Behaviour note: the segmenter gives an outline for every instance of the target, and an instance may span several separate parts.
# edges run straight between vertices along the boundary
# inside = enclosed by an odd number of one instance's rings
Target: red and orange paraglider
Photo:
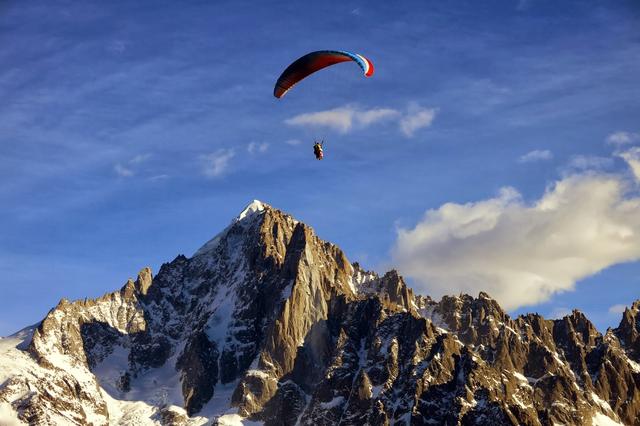
[[[374,74],[374,68],[372,62],[362,55],[343,51],[322,50],[309,53],[301,57],[288,66],[278,79],[274,88],[274,96],[279,99],[286,94],[289,90],[301,80],[318,71],[329,66],[343,62],[352,61],[358,64],[367,78]]]
[[[351,61],[355,62],[362,70],[366,77],[372,76],[374,72],[374,67],[371,61],[362,55],[343,51],[322,50],[309,53],[299,58],[288,66],[280,76],[277,81],[274,88],[274,96],[279,99],[286,94],[292,87],[305,78],[318,71],[325,68],[339,63]],[[314,142],[314,154],[317,160],[322,160],[324,156],[323,145],[324,141],[320,142]]]

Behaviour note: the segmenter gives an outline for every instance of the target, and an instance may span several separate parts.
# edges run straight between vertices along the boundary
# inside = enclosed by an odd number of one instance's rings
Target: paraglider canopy
[[[373,75],[374,69],[372,62],[364,56],[357,54],[344,51],[338,51],[324,50],[309,53],[301,57],[288,66],[278,79],[274,88],[274,97],[280,98],[296,84],[303,79],[319,70],[338,63],[352,61],[358,64],[367,78]]]

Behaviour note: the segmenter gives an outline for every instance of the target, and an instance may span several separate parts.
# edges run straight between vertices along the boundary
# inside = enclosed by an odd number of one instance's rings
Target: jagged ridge
[[[594,419],[637,424],[640,407],[640,366],[639,301],[624,313],[620,326],[602,336],[578,310],[560,320],[551,321],[532,314],[511,319],[489,295],[445,297],[438,302],[414,294],[394,270],[380,277],[349,262],[341,249],[318,238],[310,227],[271,207],[255,200],[223,231],[189,258],[181,255],[161,268],[155,278],[147,268],[117,291],[95,300],[70,302],[63,299],[34,330],[32,340],[15,349],[16,340],[7,340],[0,357],[26,366],[3,373],[0,400],[10,404],[22,420],[34,423],[115,424],[142,421],[152,424],[202,424],[213,418],[220,422],[242,418],[269,424],[524,424],[591,424]]]

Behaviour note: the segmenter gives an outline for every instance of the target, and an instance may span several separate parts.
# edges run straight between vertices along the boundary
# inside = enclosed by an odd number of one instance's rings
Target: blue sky
[[[496,276],[497,294],[532,291],[532,298],[503,296],[514,312],[535,311],[554,316],[574,307],[585,311],[601,329],[619,322],[618,308],[640,297],[638,181],[633,174],[640,138],[640,6],[637,2],[519,1],[476,2],[300,2],[3,2],[0,6],[0,218],[0,336],[41,319],[60,298],[94,297],[117,288],[147,264],[155,270],[180,253],[189,255],[225,226],[251,199],[260,199],[312,225],[320,236],[341,246],[350,258],[381,272],[396,265],[421,292],[437,294],[469,288],[477,294],[488,271],[525,268],[530,288],[508,280],[508,273]],[[366,80],[354,64],[341,64],[314,75],[277,101],[272,95],[274,82],[286,65],[304,53],[321,49],[344,49],[364,54],[375,63],[376,75]],[[455,279],[440,270],[436,278],[423,270],[436,246],[443,265],[477,265]],[[499,220],[469,234],[464,221],[488,205]],[[624,189],[603,194],[602,209],[589,205],[589,185],[607,182]],[[556,237],[565,242],[559,256],[578,259],[555,275],[554,250],[546,245]],[[563,214],[549,216],[539,205],[558,195],[566,185]],[[580,223],[597,224],[593,235],[566,225],[567,213],[575,211]],[[326,137],[326,159],[318,163],[311,155],[313,137]],[[530,241],[507,223],[539,223]],[[447,230],[437,242],[431,237],[437,228]],[[536,261],[506,258],[510,251]],[[406,251],[407,240],[419,249]],[[482,252],[502,254],[487,258]]]

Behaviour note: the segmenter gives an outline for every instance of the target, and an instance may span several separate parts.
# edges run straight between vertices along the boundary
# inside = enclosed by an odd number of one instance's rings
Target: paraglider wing
[[[361,55],[343,51],[316,51],[305,55],[295,61],[287,67],[277,81],[274,90],[274,97],[280,98],[297,83],[311,74],[329,66],[342,62],[353,61],[357,63],[363,71],[366,77],[373,75],[374,69],[373,65],[370,60]]]

